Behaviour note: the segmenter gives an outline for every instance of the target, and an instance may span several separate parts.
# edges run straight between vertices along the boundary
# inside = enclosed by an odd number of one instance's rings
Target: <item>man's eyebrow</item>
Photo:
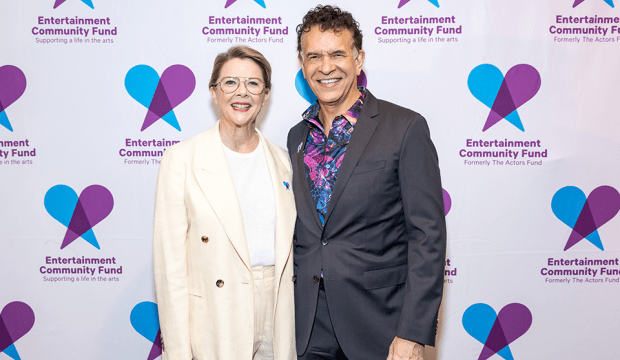
[[[329,52],[328,51],[328,55],[346,55],[346,51],[339,49],[340,50],[336,50]],[[311,56],[322,55],[318,52],[312,52],[310,51],[306,53],[306,56]]]

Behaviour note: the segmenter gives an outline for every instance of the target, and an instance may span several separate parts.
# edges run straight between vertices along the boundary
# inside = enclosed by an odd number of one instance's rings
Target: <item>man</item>
[[[424,344],[434,345],[439,305],[442,297],[446,231],[438,161],[425,119],[415,112],[375,98],[368,90],[356,86],[365,56],[362,46],[362,34],[351,14],[330,6],[318,6],[308,12],[297,29],[299,60],[304,76],[318,99],[303,115],[303,120],[291,129],[288,136],[288,147],[294,171],[293,182],[297,211],[294,247],[296,342],[299,359],[389,359],[424,359]]]

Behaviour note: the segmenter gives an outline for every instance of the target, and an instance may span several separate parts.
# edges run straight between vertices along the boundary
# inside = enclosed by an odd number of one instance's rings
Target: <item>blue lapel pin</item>
[[[288,182],[284,181],[283,182],[283,183],[287,190],[290,190],[290,186]]]
[[[297,149],[297,153],[299,153],[302,147],[303,143],[304,142],[300,142],[300,143]]]

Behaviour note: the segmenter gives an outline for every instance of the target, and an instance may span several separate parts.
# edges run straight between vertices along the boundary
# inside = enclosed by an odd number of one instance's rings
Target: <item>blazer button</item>
[[[292,280],[295,284],[296,282],[297,277],[295,274],[292,278]]]
[[[209,240],[210,239],[206,236],[202,236],[201,239],[203,243],[207,243]]]
[[[313,281],[316,283],[320,282],[319,281],[319,277],[315,275],[313,278]]]
[[[323,238],[321,242],[324,246],[328,244],[329,242],[327,238]]]
[[[216,286],[220,288],[222,288],[224,285],[224,281],[220,279],[221,280],[217,280],[216,282]]]

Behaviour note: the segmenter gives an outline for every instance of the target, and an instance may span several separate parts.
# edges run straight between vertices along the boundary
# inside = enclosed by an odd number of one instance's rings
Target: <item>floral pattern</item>
[[[366,88],[359,87],[361,94],[359,98],[346,113],[335,118],[327,138],[323,126],[319,119],[320,106],[318,101],[306,110],[302,116],[305,121],[309,124],[310,128],[306,142],[304,160],[307,182],[322,224],[324,224],[329,202],[335,185],[339,169],[342,162],[353,131],[363,105],[363,101],[366,95]]]

